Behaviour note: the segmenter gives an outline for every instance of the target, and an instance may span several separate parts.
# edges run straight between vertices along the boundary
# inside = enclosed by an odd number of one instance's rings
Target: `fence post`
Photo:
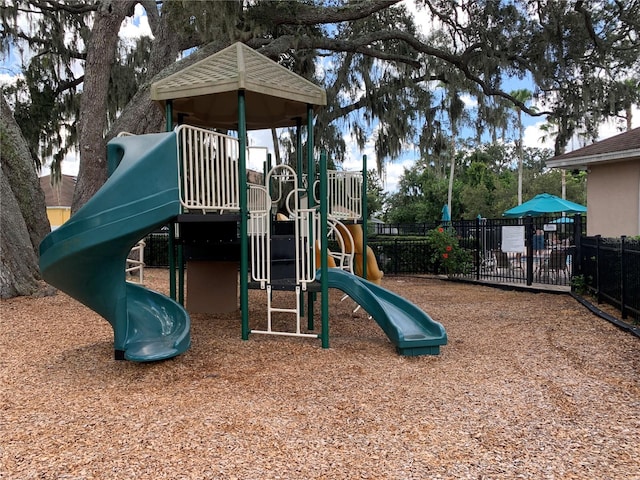
[[[620,284],[620,289],[621,313],[622,319],[627,319],[626,304],[626,297],[625,293],[626,289],[625,282],[626,274],[625,263],[625,242],[626,236],[621,234],[620,251],[620,273],[621,277]]]
[[[601,235],[596,235],[596,295],[597,303],[600,304],[601,302],[600,275],[600,251]]]
[[[534,266],[533,257],[533,238],[534,234],[533,221],[533,217],[528,214],[525,218],[526,259],[526,285],[531,286],[533,282],[533,264]]]
[[[480,216],[477,216],[475,220],[475,253],[476,275],[476,280],[480,280],[480,272],[481,268],[480,257],[480,227]]]
[[[582,254],[581,250],[582,228],[582,216],[577,213],[574,217],[574,233],[573,231],[574,255],[571,264],[571,277],[582,274]]]
[[[394,239],[394,249],[396,253],[394,256],[394,274],[397,275],[398,273],[398,260],[400,255],[398,253],[398,238]]]

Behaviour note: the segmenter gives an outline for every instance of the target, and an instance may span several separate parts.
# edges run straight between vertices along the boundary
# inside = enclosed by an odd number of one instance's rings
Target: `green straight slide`
[[[183,307],[168,297],[135,284],[126,282],[125,266],[127,257],[132,247],[144,236],[167,223],[180,213],[178,182],[177,143],[175,132],[119,137],[110,141],[107,147],[110,177],[100,190],[62,226],[48,235],[40,245],[40,267],[43,278],[49,283],[70,295],[105,318],[113,327],[115,358],[141,362],[154,361],[173,357],[187,350],[190,344],[190,317]]]
[[[438,355],[440,345],[446,345],[447,339],[444,327],[430,317],[417,306],[400,296],[373,283],[340,269],[330,268],[328,272],[328,288],[336,288],[347,294],[367,311],[380,326],[391,341],[396,347],[398,354],[406,356],[431,355]],[[321,275],[319,270],[317,276]]]

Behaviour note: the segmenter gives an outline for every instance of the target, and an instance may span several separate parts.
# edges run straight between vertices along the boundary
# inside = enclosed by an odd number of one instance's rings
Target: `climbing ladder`
[[[294,170],[286,165],[278,165],[271,169],[265,177],[265,186],[261,191],[261,200],[254,202],[256,208],[249,204],[249,226],[251,261],[251,279],[267,292],[267,324],[265,329],[252,329],[249,333],[310,337],[317,338],[317,334],[303,333],[301,323],[301,293],[307,291],[310,284],[315,283],[315,267],[316,259],[314,246],[319,232],[319,215],[316,209],[300,207],[300,196],[303,190],[295,188],[297,184],[297,176]],[[277,232],[272,234],[270,219],[271,212],[284,199],[289,220],[279,224],[293,229],[288,232]],[[295,314],[295,331],[278,331],[273,328],[273,314],[277,312]],[[287,308],[273,305],[273,289],[293,291],[295,295],[295,308]],[[285,184],[290,184],[291,191],[284,197],[286,191]],[[269,189],[273,191],[275,198],[269,196]],[[272,229],[278,229],[279,225],[277,221]]]

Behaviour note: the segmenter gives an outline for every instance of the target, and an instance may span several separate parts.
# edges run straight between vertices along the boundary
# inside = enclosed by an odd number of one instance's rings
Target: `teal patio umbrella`
[[[504,212],[502,216],[510,218],[515,218],[527,216],[538,216],[550,213],[585,213],[588,209],[584,206],[547,193],[543,193],[536,196],[530,200]]]
[[[448,205],[445,204],[442,209],[442,215],[441,220],[444,222],[450,222],[451,220],[451,218],[449,210]]]
[[[551,223],[559,224],[570,223],[574,223],[574,219],[570,217],[562,216],[564,217],[561,217],[552,221]]]

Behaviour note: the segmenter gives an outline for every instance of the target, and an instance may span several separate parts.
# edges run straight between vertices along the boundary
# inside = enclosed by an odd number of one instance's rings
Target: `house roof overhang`
[[[640,148],[636,148],[636,149],[582,156],[570,158],[551,159],[546,161],[546,165],[551,168],[561,168],[573,170],[576,169],[587,169],[590,165],[597,164],[636,160],[640,159]]]
[[[610,163],[635,160],[640,159],[640,128],[636,128],[631,130],[584,147],[561,155],[556,156],[546,161],[546,165],[551,168],[580,169],[585,169],[592,165],[597,164]]]
[[[327,102],[325,90],[238,41],[226,48],[151,85],[151,98],[164,106],[171,100],[174,120],[205,127],[238,130],[238,91],[245,91],[246,113],[246,126],[247,130],[295,126],[300,119],[305,120],[309,106],[325,106]]]

